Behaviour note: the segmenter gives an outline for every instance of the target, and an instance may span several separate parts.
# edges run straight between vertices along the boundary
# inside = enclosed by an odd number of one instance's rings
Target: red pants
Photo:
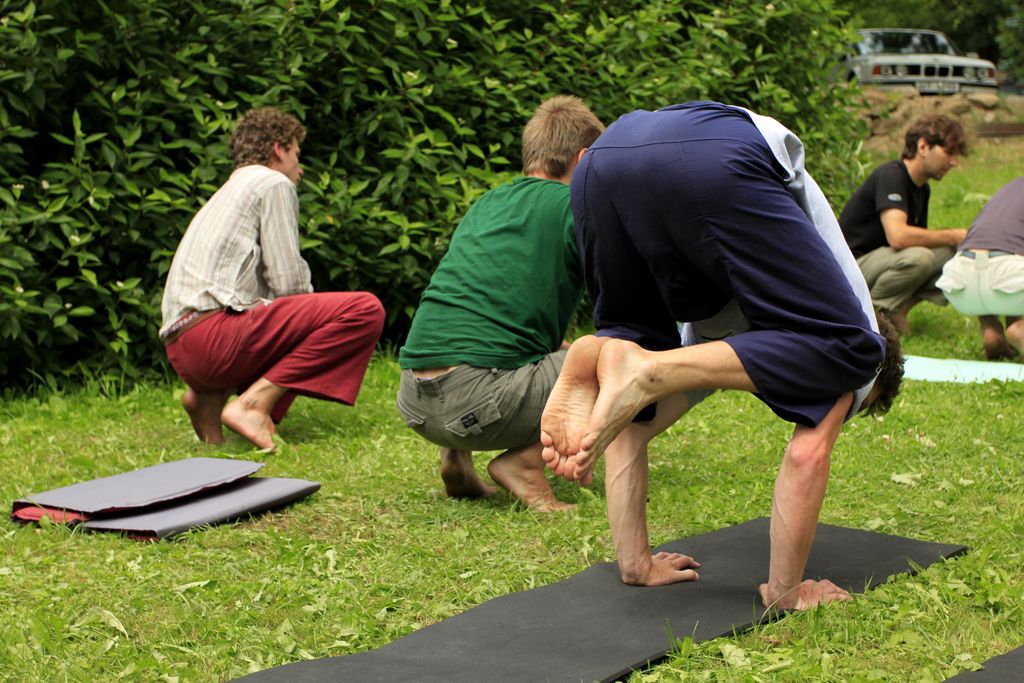
[[[280,423],[297,394],[353,405],[370,359],[383,327],[384,309],[377,297],[367,292],[326,292],[288,296],[239,312],[228,309],[210,316],[184,332],[166,348],[168,358],[176,373],[196,392],[204,393],[234,389],[240,393],[261,377],[289,391],[274,407],[270,417]]]

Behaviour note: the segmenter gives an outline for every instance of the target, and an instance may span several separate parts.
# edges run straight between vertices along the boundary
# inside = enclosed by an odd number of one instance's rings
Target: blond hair
[[[568,173],[576,156],[581,150],[590,146],[604,130],[604,125],[578,97],[564,95],[553,97],[541,103],[523,130],[522,141],[523,173],[528,174],[542,173],[550,178],[561,178]]]
[[[273,158],[274,142],[279,143],[287,149],[294,143],[300,143],[305,139],[306,129],[296,118],[273,107],[265,107],[248,111],[239,119],[231,136],[229,144],[229,151],[236,168],[248,165],[265,164]]]

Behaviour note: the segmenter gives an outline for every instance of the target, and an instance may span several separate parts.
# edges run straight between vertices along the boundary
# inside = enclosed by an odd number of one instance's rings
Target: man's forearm
[[[646,443],[641,445],[631,439],[627,429],[605,451],[606,467],[605,479],[608,518],[622,579],[626,584],[642,584],[650,570],[651,561],[649,539],[646,523],[646,503],[648,488],[648,461]]]
[[[652,564],[646,520],[646,506],[649,477],[648,444],[656,435],[660,434],[682,417],[690,408],[686,394],[674,394],[658,402],[653,420],[646,422],[634,422],[615,439],[606,451],[606,497],[610,526],[623,580],[629,584],[643,580],[650,571]]]
[[[907,225],[887,239],[892,248],[898,250],[917,246],[931,248],[947,246],[956,247],[964,238],[966,232],[961,229],[947,229],[937,230]]]
[[[771,595],[775,600],[795,589],[801,583],[812,543],[829,475],[828,460],[808,466],[795,465],[784,459],[777,478],[773,499],[771,519],[771,549],[768,586]]]
[[[776,481],[771,516],[771,554],[768,585],[768,597],[773,601],[781,599],[800,585],[806,566],[829,476],[830,455],[853,397],[848,394],[839,400],[823,421],[815,428],[797,426],[784,455]]]

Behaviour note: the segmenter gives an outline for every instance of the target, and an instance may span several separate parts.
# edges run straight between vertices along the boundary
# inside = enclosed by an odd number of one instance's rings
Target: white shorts
[[[959,253],[946,264],[936,286],[943,291],[950,303],[960,312],[967,315],[999,315],[1024,316],[1024,256],[1010,253],[967,250]]]

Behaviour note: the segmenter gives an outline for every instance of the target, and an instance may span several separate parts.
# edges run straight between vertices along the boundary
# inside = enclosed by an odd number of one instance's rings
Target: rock
[[[890,151],[900,149],[906,129],[922,116],[930,114],[943,114],[960,120],[970,128],[982,127],[1001,130],[1007,124],[1024,120],[1024,95],[1004,95],[1001,99],[996,93],[960,93],[953,95],[921,96],[914,88],[864,88],[862,107],[857,115],[870,125],[871,136],[864,144],[865,149]]]
[[[862,91],[864,106],[872,112],[878,112],[889,107],[890,99],[886,92],[877,88],[864,88]]]
[[[872,137],[891,139],[895,139],[903,135],[903,131],[906,126],[901,122],[888,119],[872,127],[871,132]]]
[[[973,107],[968,95],[961,93],[944,98],[940,96],[936,99],[946,100],[937,104],[945,113],[957,116],[962,116],[972,111]]]
[[[901,148],[901,143],[886,137],[877,136],[873,136],[864,142],[863,147],[867,151],[879,153],[890,153]]]
[[[1012,113],[1017,116],[1024,116],[1024,96],[1020,95],[1006,95],[1003,101],[1006,108]]]
[[[1000,104],[1000,99],[997,93],[977,92],[967,93],[967,99],[970,104],[989,110],[998,108]]]
[[[886,89],[885,91],[891,100],[901,100],[918,98],[922,96],[914,86],[895,86]]]

